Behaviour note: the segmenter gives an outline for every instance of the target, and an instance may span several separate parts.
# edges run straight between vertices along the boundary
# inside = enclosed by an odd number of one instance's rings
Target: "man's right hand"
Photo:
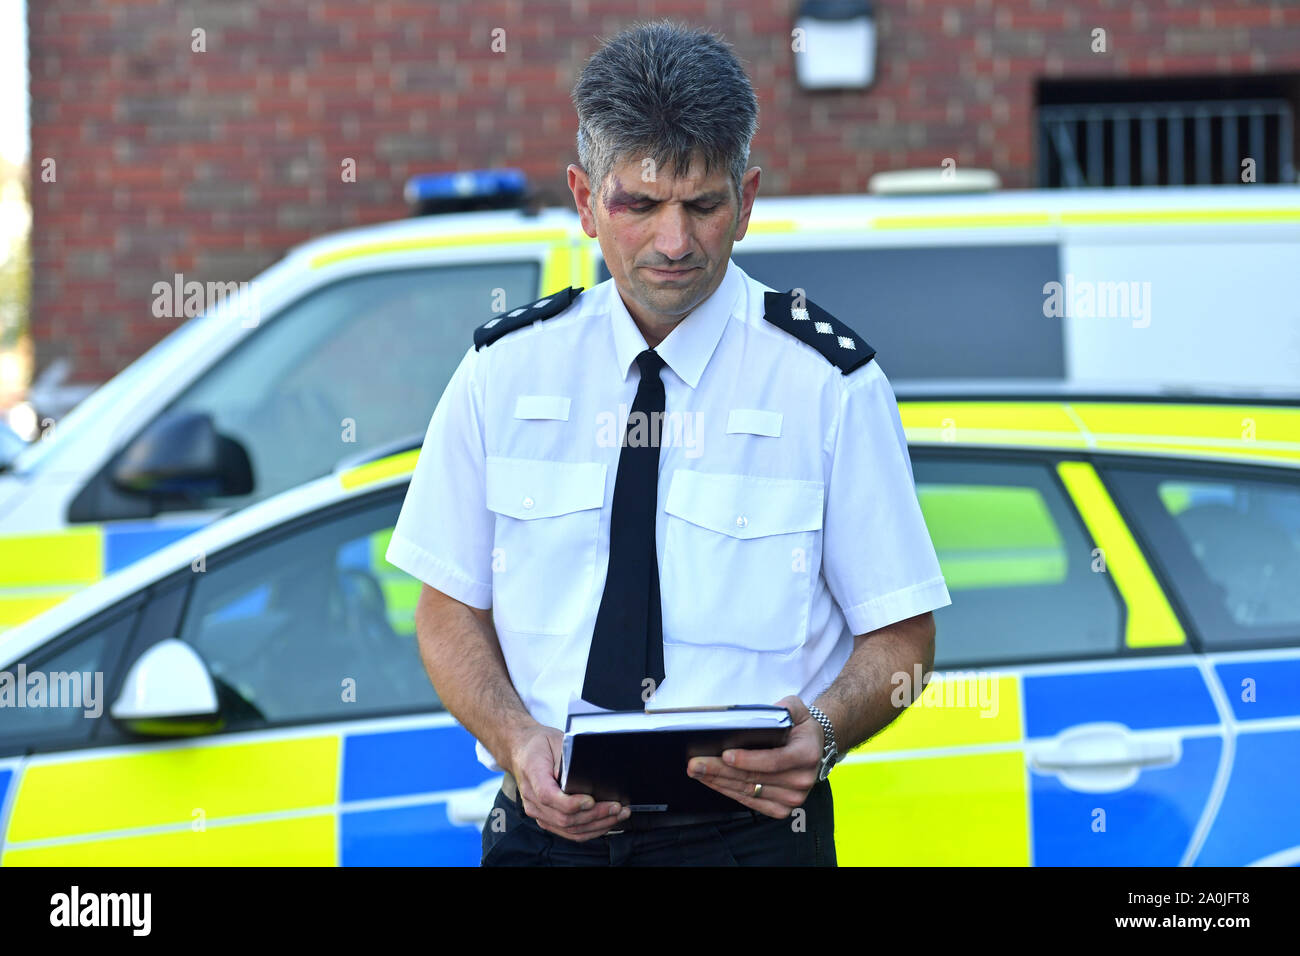
[[[563,734],[560,730],[540,725],[521,736],[510,755],[510,771],[515,779],[524,811],[543,829],[570,840],[581,842],[603,835],[630,816],[631,811],[615,802],[595,802],[592,796],[584,794],[565,794],[557,783],[561,766]]]

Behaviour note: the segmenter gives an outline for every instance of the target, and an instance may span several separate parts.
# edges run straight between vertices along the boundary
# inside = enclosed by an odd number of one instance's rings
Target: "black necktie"
[[[665,361],[649,348],[635,358],[641,375],[620,453],[612,505],[608,573],[588,657],[582,699],[598,706],[619,710],[643,710],[646,677],[654,682],[646,697],[664,680],[662,624],[655,532],[656,527],[659,451],[657,418],[665,411],[665,390],[659,375]]]

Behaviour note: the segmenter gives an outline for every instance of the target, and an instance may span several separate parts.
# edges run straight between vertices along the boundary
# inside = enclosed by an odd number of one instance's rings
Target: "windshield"
[[[52,453],[73,443],[76,435],[93,427],[104,409],[111,408],[133,390],[139,382],[146,380],[160,364],[174,352],[204,317],[200,316],[191,319],[175,329],[140,357],[84,399],[66,416],[45,432],[45,436],[27,446],[14,458],[11,467],[14,472],[25,476],[38,473],[48,462]]]

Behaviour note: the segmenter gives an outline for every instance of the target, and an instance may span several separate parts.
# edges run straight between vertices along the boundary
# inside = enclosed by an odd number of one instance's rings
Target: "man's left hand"
[[[749,808],[778,819],[787,819],[794,808],[801,806],[816,783],[824,744],[824,732],[800,698],[790,695],[776,703],[790,711],[793,724],[786,744],[778,748],[757,750],[735,749],[724,751],[721,757],[698,757],[688,761],[687,774]],[[754,796],[756,783],[762,785],[759,796]]]

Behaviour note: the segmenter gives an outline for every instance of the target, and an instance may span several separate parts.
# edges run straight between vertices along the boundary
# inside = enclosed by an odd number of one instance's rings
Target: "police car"
[[[899,393],[918,494],[954,603],[939,611],[935,676],[895,675],[897,701],[917,700],[889,726],[833,770],[838,858],[846,864],[1118,865],[1300,864],[1300,427],[1300,408],[1262,398],[1246,402],[935,387]],[[420,665],[412,625],[420,584],[383,560],[419,449],[413,448],[344,468],[229,516],[113,575],[0,638],[0,861],[6,865],[169,864],[476,864],[483,821],[500,781],[475,760],[472,739],[441,706]]]
[[[205,314],[187,322],[91,396],[0,472],[0,631],[47,609],[83,587],[221,516],[328,473],[342,460],[368,456],[423,429],[473,330],[489,314],[509,311],[556,289],[591,286],[606,277],[598,246],[584,234],[573,209],[520,210],[525,188],[520,175],[499,171],[416,180],[408,194],[420,217],[336,233],[306,243]],[[1214,389],[1247,383],[1264,388],[1297,387],[1300,364],[1297,300],[1275,276],[1289,274],[1300,254],[1300,187],[1262,186],[1193,189],[1041,191],[941,196],[843,196],[759,198],[748,234],[732,257],[750,275],[779,290],[797,288],[860,331],[887,359],[894,382],[920,377],[1148,382]],[[1222,335],[1224,316],[1231,316],[1232,336]]]

